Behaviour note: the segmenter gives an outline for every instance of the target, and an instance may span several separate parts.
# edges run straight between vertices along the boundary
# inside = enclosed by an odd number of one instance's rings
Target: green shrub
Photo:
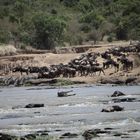
[[[5,44],[9,43],[11,36],[10,32],[8,30],[0,29],[0,43],[7,43]]]
[[[92,28],[87,25],[83,24],[80,28],[80,30],[84,32],[85,33],[91,32],[90,31],[91,29]]]
[[[64,5],[68,7],[71,7],[76,5],[80,0],[63,0]]]
[[[51,14],[57,14],[57,10],[53,9],[51,10]]]
[[[42,13],[43,14],[38,14],[33,18],[33,22],[35,29],[35,36],[33,40],[33,45],[35,45],[37,47],[44,49],[53,49],[56,45],[56,44],[60,42],[63,36],[64,28],[65,30],[66,25],[63,19],[59,18],[60,17],[49,16]]]
[[[110,35],[107,39],[108,42],[112,42],[113,40],[113,39]]]

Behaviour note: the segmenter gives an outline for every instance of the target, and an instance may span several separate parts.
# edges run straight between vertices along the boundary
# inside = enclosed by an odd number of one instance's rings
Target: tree
[[[44,49],[50,49],[54,48],[57,44],[58,43],[62,40],[63,35],[66,25],[64,21],[63,20],[63,19],[53,16],[49,16],[44,14],[38,14],[33,17],[33,21],[35,32],[35,36],[33,40],[33,45],[35,45],[38,49],[38,47]]]
[[[0,29],[0,43],[9,43],[10,39],[10,32],[4,29]]]
[[[95,45],[99,39],[100,41],[101,36],[99,30],[95,30],[97,29],[93,30],[90,34],[89,32],[88,39],[89,40],[93,41],[91,40],[93,40]]]
[[[102,22],[105,20],[103,16],[96,11],[92,11],[88,13],[83,16],[80,21],[82,23],[88,23],[89,24],[96,29],[98,29]]]
[[[107,21],[103,21],[105,22],[101,22],[103,23],[101,24],[99,29],[100,31],[101,36],[101,40],[102,42],[105,35],[109,35],[110,33],[114,32],[115,25],[114,24]]]
[[[63,1],[64,5],[68,7],[71,7],[76,5],[80,0],[60,0]]]

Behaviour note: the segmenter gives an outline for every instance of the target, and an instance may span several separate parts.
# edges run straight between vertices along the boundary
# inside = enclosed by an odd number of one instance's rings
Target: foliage
[[[58,79],[56,84],[52,84],[55,86],[62,86],[73,85],[74,83],[74,82],[68,79]]]
[[[3,29],[0,29],[0,43],[8,43],[10,39],[10,34],[7,30]]]
[[[41,14],[37,15],[36,14],[34,18],[33,16],[33,22],[35,30],[35,34],[34,43],[35,46],[38,46],[42,48],[50,49],[55,47],[55,43],[60,42],[62,38],[64,30],[66,26],[65,22],[61,19],[57,17],[49,16]]]
[[[101,35],[99,31],[100,30],[93,30],[90,34],[89,32],[88,39],[88,40],[92,41],[93,39],[94,43],[95,44],[96,44],[97,40],[98,42],[101,37]]]
[[[73,7],[74,6],[80,1],[78,0],[61,0],[65,6],[69,7]]]
[[[71,44],[81,44],[83,39],[86,38],[97,40],[103,40],[104,36],[108,36],[111,38],[110,34],[114,34],[113,39],[120,40],[127,40],[131,39],[136,40],[140,40],[140,9],[139,11],[140,4],[140,0],[0,0],[0,43],[4,43],[15,42],[16,45],[20,44],[31,45],[37,48],[44,49],[52,49],[60,44],[64,42]],[[98,35],[94,34],[98,31]]]

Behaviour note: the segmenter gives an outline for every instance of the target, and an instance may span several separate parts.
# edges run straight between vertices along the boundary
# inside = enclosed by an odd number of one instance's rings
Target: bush
[[[79,1],[80,0],[63,0],[64,5],[68,7],[71,7],[76,5]]]
[[[48,49],[53,49],[56,45],[58,43],[62,40],[63,36],[64,30],[66,26],[65,21],[64,23],[63,19],[57,17],[45,15],[46,14],[40,14],[36,15],[33,19],[33,23],[35,28],[35,36],[33,40],[33,46],[34,44],[37,48]]]
[[[4,45],[0,45],[0,56],[11,55],[16,54],[16,50],[17,51],[15,47],[11,45],[6,45],[2,44]]]
[[[82,45],[83,41],[83,40],[82,36],[78,35],[69,35],[65,37],[65,41],[69,43],[71,45]]]
[[[88,38],[87,39],[91,41],[93,40],[95,45],[97,41],[100,40],[101,36],[99,31],[97,30],[93,30],[92,32],[88,34]]]
[[[112,42],[113,40],[113,39],[110,35],[107,39],[108,42]]]
[[[25,44],[21,44],[20,49],[21,49],[25,50],[26,49],[26,45]]]
[[[57,10],[53,9],[51,10],[51,14],[57,14]]]
[[[2,29],[0,29],[0,43],[7,43],[5,44],[9,43],[11,36],[10,32],[6,30]]]
[[[84,32],[84,33],[88,33],[91,29],[88,25],[83,24],[80,28],[80,30]]]

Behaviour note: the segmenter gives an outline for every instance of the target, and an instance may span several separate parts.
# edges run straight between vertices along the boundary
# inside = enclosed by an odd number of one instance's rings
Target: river
[[[61,90],[71,90],[77,95],[66,97],[57,97],[58,88],[52,88],[43,86],[41,87],[16,87],[0,88],[0,132],[5,133],[13,134],[19,136],[35,132],[41,130],[46,130],[50,133],[48,135],[59,136],[67,132],[76,133],[80,136],[79,137],[71,140],[84,140],[82,134],[85,130],[97,128],[112,128],[118,132],[128,133],[130,137],[125,137],[122,139],[139,140],[140,134],[140,101],[115,103],[111,101],[112,97],[110,97],[116,89],[126,94],[126,97],[132,97],[140,100],[140,86],[113,86],[109,85],[101,86],[97,86],[93,85],[89,86],[81,86],[69,86],[61,88]],[[104,108],[113,105],[118,105],[124,107],[124,111],[107,113],[100,111]],[[26,105],[30,103],[43,103],[46,107],[38,108],[24,108],[25,104]],[[109,135],[101,135],[101,140],[118,140],[122,138]]]

